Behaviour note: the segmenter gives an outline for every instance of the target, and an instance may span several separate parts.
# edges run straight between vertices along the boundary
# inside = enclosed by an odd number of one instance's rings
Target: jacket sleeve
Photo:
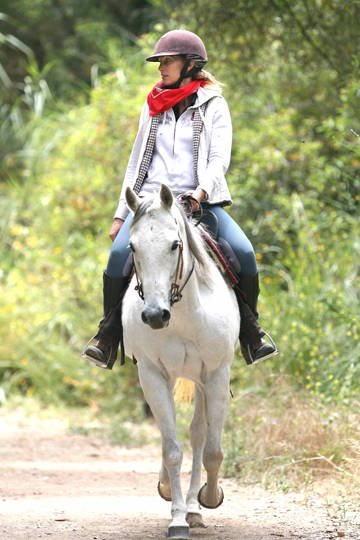
[[[126,186],[133,186],[135,178],[134,178],[143,142],[144,126],[145,121],[148,116],[148,106],[146,101],[141,112],[138,131],[132,150],[125,175],[120,196],[118,208],[117,209],[114,218],[119,218],[125,220],[129,213],[130,212],[126,204],[125,195]]]
[[[209,198],[215,188],[221,181],[224,177],[230,163],[232,140],[232,124],[229,109],[225,98],[213,98],[207,107],[215,106],[212,119],[212,123],[210,126],[206,121],[207,114],[212,111],[205,110],[205,122],[204,127],[211,130],[210,137],[210,143],[207,158],[207,167],[199,179],[199,187],[207,193]]]

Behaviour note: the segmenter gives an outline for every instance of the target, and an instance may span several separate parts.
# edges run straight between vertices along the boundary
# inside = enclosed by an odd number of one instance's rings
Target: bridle
[[[195,264],[195,259],[193,256],[192,266],[181,288],[177,280],[181,280],[183,276],[183,268],[184,264],[183,257],[183,241],[178,230],[179,242],[179,255],[175,274],[175,278],[171,286],[170,295],[170,305],[171,307],[182,299],[182,292],[187,284],[194,270]],[[187,212],[188,217],[191,215],[193,206],[191,201],[199,202],[189,194],[184,194],[181,198]],[[141,282],[139,279],[135,261],[133,261],[135,274],[137,282],[135,289],[138,293],[141,299],[145,301],[144,295]],[[203,210],[200,204],[200,216],[198,220],[194,225],[196,227],[201,223],[203,216]],[[177,223],[176,218],[175,221]]]
[[[178,232],[179,240],[179,252],[177,265],[175,274],[175,278],[171,286],[170,293],[170,305],[171,307],[182,299],[182,293],[192,274],[194,270],[195,264],[195,259],[193,256],[192,266],[188,274],[186,279],[180,288],[180,286],[177,280],[181,280],[183,276],[184,261],[183,258],[183,241],[180,235],[180,232]],[[137,283],[135,289],[138,293],[141,299],[145,301],[142,285],[141,281],[139,280],[138,273],[136,267],[135,260],[134,262],[134,272],[136,277]]]

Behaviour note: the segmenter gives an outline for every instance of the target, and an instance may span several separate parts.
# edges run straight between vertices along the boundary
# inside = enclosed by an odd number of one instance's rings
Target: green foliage
[[[27,183],[3,186],[4,211],[0,221],[0,227],[4,248],[2,256],[3,292],[0,307],[2,321],[1,330],[1,370],[6,394],[14,385],[29,396],[34,392],[45,402],[65,400],[74,405],[106,401],[102,407],[125,408],[135,418],[142,415],[142,403],[138,400],[140,392],[135,366],[128,365],[120,374],[121,395],[118,391],[119,382],[116,375],[104,372],[78,359],[86,342],[95,331],[101,311],[101,274],[106,265],[111,239],[106,240],[119,194],[122,177],[136,132],[140,112],[147,90],[146,79],[136,67],[137,58],[131,55],[131,67],[120,61],[115,72],[104,77],[102,85],[94,89],[90,105],[45,119],[37,133],[36,144],[33,155],[27,162],[30,177]]]
[[[104,74],[110,70],[108,50],[116,48],[117,54],[121,56],[123,46],[135,43],[138,36],[147,31],[159,15],[159,11],[152,2],[145,0],[129,0],[125,2],[86,0],[81,1],[71,0],[4,0],[1,4],[0,24],[2,33],[0,43],[4,44],[0,51],[0,61],[12,84],[22,83],[27,73],[25,58],[30,55],[37,59],[40,70],[51,63],[51,70],[48,77],[48,83],[54,95],[71,100],[81,90],[87,90],[91,83],[95,83],[97,68]]]
[[[164,31],[183,24],[203,36],[209,51],[209,69],[226,84],[224,94],[230,106],[234,129],[232,162],[227,176],[235,202],[230,211],[252,241],[256,249],[263,287],[260,302],[261,325],[274,337],[282,354],[258,369],[291,376],[293,385],[324,401],[349,402],[358,392],[359,368],[359,267],[360,231],[357,217],[359,209],[360,128],[358,118],[358,53],[353,38],[357,31],[357,5],[352,3],[342,10],[336,2],[315,3],[307,9],[308,2],[228,2],[221,4],[204,0],[200,3],[184,2],[180,10],[166,2],[171,18],[140,39],[135,50],[124,47],[123,39],[116,39],[105,15],[94,22],[75,11],[71,22],[76,33],[65,39],[67,29],[60,27],[45,56],[37,52],[45,47],[45,30],[38,49],[20,33],[16,48],[27,42],[35,54],[25,49],[20,52],[27,59],[20,73],[25,86],[1,110],[5,120],[0,132],[0,142],[4,141],[2,169],[0,232],[2,241],[0,317],[0,384],[6,396],[15,389],[23,394],[36,395],[46,403],[63,402],[108,410],[124,410],[135,419],[143,415],[136,367],[128,361],[126,368],[108,374],[78,360],[86,341],[95,331],[101,312],[101,276],[111,246],[108,235],[144,99],[157,78],[156,67],[142,61]],[[90,59],[86,64],[93,81],[91,92],[69,76],[65,64],[81,41]],[[234,388],[253,387],[255,370],[247,368],[241,358],[236,355],[232,372]],[[47,90],[55,80],[64,85],[60,99]],[[31,21],[41,19],[47,3],[38,2]],[[17,1],[13,5],[27,14],[31,4]],[[58,55],[53,52],[56,35],[63,44]],[[75,52],[71,61],[79,62]]]

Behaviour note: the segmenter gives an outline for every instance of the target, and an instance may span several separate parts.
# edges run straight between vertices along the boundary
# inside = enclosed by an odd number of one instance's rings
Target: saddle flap
[[[217,216],[210,210],[204,210],[201,222],[201,225],[205,226],[207,230],[211,235],[212,238],[216,241],[218,241],[219,233],[219,225]],[[196,211],[198,212],[193,213],[194,219],[198,219],[200,216],[200,211]]]

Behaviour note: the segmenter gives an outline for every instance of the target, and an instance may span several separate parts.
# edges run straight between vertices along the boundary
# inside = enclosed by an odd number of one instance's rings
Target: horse
[[[141,387],[161,433],[162,447],[162,463],[159,475],[158,492],[163,499],[171,502],[172,519],[167,532],[167,539],[189,540],[189,527],[204,527],[200,511],[201,507],[216,508],[222,504],[224,497],[223,489],[218,485],[218,476],[223,457],[221,435],[230,400],[230,369],[239,336],[240,316],[234,291],[226,281],[206,248],[201,229],[190,222],[183,208],[166,185],[162,184],[160,190],[152,198],[140,199],[129,186],[126,190],[126,202],[133,215],[130,231],[130,246],[133,255],[134,275],[123,300],[122,313],[125,354],[137,361]],[[180,480],[183,450],[176,431],[176,415],[173,391],[175,383],[179,378],[194,382],[194,414],[190,427],[190,442],[193,454],[191,479],[185,505]],[[207,474],[207,483],[200,488],[202,462]]]

